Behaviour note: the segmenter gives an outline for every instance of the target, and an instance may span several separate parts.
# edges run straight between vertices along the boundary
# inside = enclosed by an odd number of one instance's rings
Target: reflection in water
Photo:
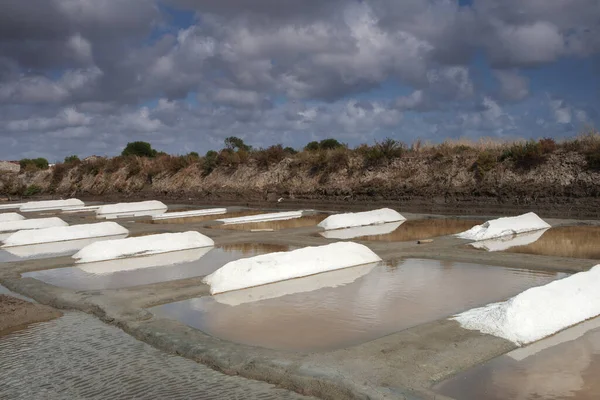
[[[578,330],[583,329],[577,326],[563,332],[563,342],[552,337],[499,357],[478,367],[474,368],[438,385],[435,390],[445,395],[466,400],[494,400],[515,399],[519,400],[548,399],[596,400],[600,398],[600,381],[598,377],[600,373],[600,318],[588,322],[586,326],[589,330],[582,335]],[[578,331],[569,338],[571,329]],[[528,347],[535,347],[533,352]]]
[[[27,259],[37,259],[54,257],[72,255],[84,247],[95,242],[100,241],[120,239],[127,237],[126,233],[125,235],[118,235],[102,237],[66,241],[11,247],[0,249],[0,262],[14,262]]]
[[[271,348],[301,351],[314,351],[336,349],[354,345],[479,306],[508,298],[530,287],[545,284],[564,275],[470,264],[411,259],[392,265],[363,266],[311,276],[294,281],[284,282],[212,297],[202,297],[157,307],[152,310],[165,317],[174,318],[214,336],[235,342]],[[331,288],[338,279],[339,286]]]
[[[190,217],[177,218],[162,220],[150,220],[145,222],[156,224],[171,224],[194,223],[215,220],[221,218],[230,218],[248,216],[252,215],[256,215],[262,213],[261,211],[240,211],[238,212],[232,212],[224,214],[220,214],[200,216]]]
[[[0,398],[15,400],[43,399],[47,400],[72,399],[100,400],[109,399],[179,400],[252,399],[268,400],[273,399],[310,399],[265,383],[222,374],[191,360],[163,352],[135,339],[118,328],[104,324],[94,317],[81,313],[67,312],[62,318],[34,325],[27,329],[0,337]]]
[[[360,238],[361,240],[384,241],[394,242],[418,240],[431,238],[459,233],[469,229],[476,225],[485,222],[481,220],[472,220],[453,218],[446,219],[432,219],[412,220],[406,221],[399,226],[396,230],[388,234],[382,234],[366,236]]]
[[[326,215],[320,214],[315,215],[305,216],[299,218],[295,218],[286,220],[282,220],[258,222],[239,224],[230,224],[216,225],[212,227],[221,229],[250,231],[251,230],[272,230],[276,231],[278,230],[296,228],[314,226],[316,225],[326,218]]]
[[[230,246],[226,247],[206,248],[181,251],[141,257],[136,257],[110,261],[77,265],[73,267],[52,269],[27,273],[22,277],[31,277],[53,285],[78,290],[113,289],[175,280],[208,275],[229,262],[242,258],[267,253],[276,249],[281,252],[289,250],[288,246],[280,246],[256,244],[251,244],[241,250],[236,249]]]
[[[562,257],[570,257],[588,259],[600,259],[600,226],[573,226],[569,227],[558,227],[549,229],[539,240],[526,246],[512,247],[508,252],[544,255]]]
[[[367,236],[382,235],[388,234],[394,231],[405,222],[405,220],[396,222],[382,224],[357,227],[324,231],[319,233],[322,236],[329,239],[341,239],[341,240]]]
[[[509,250],[511,247],[524,246],[534,243],[542,237],[549,228],[538,230],[535,231],[514,235],[503,236],[499,238],[480,241],[468,244],[471,247],[492,252]]]

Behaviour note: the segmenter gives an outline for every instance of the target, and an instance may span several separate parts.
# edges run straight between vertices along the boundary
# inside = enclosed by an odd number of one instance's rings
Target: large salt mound
[[[316,291],[323,288],[330,288],[342,286],[349,284],[366,275],[372,271],[378,264],[373,263],[362,265],[355,267],[341,269],[310,276],[282,281],[270,284],[239,290],[231,291],[215,295],[214,300],[222,304],[233,306],[285,296],[292,294]]]
[[[355,213],[348,213],[331,215],[317,225],[326,230],[330,230],[380,224],[405,220],[406,218],[396,211],[388,208],[382,208],[384,209]]]
[[[304,248],[287,252],[272,253],[234,261],[227,264],[202,280],[209,285],[212,294],[258,286],[275,282],[307,276],[334,270],[381,261],[380,257],[364,245],[351,242],[341,242],[324,246]]]
[[[510,217],[506,217],[488,221],[481,225],[478,225],[464,232],[455,235],[460,238],[477,241],[495,238],[549,228],[552,227],[540,218],[535,213],[531,212],[520,216]]]
[[[168,206],[160,201],[153,200],[147,201],[127,203],[123,203],[104,205],[98,208],[96,211],[97,216],[103,218],[117,218],[122,216],[126,216],[130,217],[157,214],[161,214],[168,210]]]
[[[98,237],[112,236],[128,234],[129,230],[113,222],[104,222],[100,223],[76,225],[70,226],[62,226],[39,229],[32,231],[23,230],[15,233],[4,240],[4,247],[17,246],[55,242],[83,239]]]
[[[0,222],[20,221],[25,219],[23,216],[17,213],[3,213],[1,214],[0,215]]]
[[[9,203],[7,204],[0,204],[0,210],[19,209],[24,203]]]
[[[81,200],[75,199],[70,199],[66,200],[57,200],[43,201],[29,202],[24,204],[20,207],[20,211],[25,212],[47,211],[50,210],[61,210],[85,205]]]
[[[543,286],[529,289],[505,302],[491,304],[484,307],[469,310],[454,317],[464,328],[479,331],[506,339],[520,345],[534,342],[568,327],[594,317],[600,314],[600,264],[589,271],[578,273],[563,279],[555,281]]]
[[[303,216],[303,211],[299,211],[283,212],[262,214],[247,216],[231,218],[221,219],[215,220],[226,224],[238,224],[251,223],[273,221],[294,219],[299,218]]]
[[[207,209],[195,210],[179,212],[171,212],[153,216],[153,220],[162,220],[182,218],[196,217],[203,216],[224,214],[227,212],[227,208],[215,208],[211,209]]]
[[[38,229],[61,226],[67,226],[68,224],[64,221],[59,218],[55,217],[50,218],[30,219],[16,221],[12,221],[0,223],[0,232],[7,232],[25,230]]]
[[[77,263],[84,263],[110,260],[128,257],[142,256],[205,247],[214,246],[214,241],[208,237],[194,231],[179,233],[167,233],[99,242],[86,246],[73,256]]]

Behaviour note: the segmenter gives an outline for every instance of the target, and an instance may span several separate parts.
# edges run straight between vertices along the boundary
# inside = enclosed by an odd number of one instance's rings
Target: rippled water
[[[471,308],[506,299],[532,286],[542,285],[566,275],[558,273],[550,273],[431,260],[408,259],[392,265],[380,264],[361,266],[214,296],[197,298],[156,307],[151,310],[161,316],[176,319],[216,337],[235,342],[270,348],[303,351],[318,351],[342,348],[358,344],[427,322],[446,317]]]
[[[318,224],[328,216],[320,213],[319,215],[312,215],[286,220],[270,221],[239,224],[228,224],[211,226],[212,228],[232,230],[240,230],[244,231],[259,230],[272,230],[276,231],[278,230],[314,226]]]
[[[362,227],[334,230],[319,233],[323,236],[332,239],[348,239],[359,238],[362,240],[395,242],[408,241],[432,238],[454,234],[462,232],[484,222],[483,220],[473,220],[453,218],[446,218],[444,219],[427,219],[403,221],[392,223]]]
[[[289,246],[281,245],[255,244],[244,243],[166,253],[152,256],[128,258],[119,260],[82,264],[71,267],[37,271],[23,274],[23,277],[31,277],[56,286],[80,290],[113,289],[175,280],[207,275],[213,272],[230,261],[266,253],[289,250]]]
[[[596,400],[600,398],[600,319],[597,318],[531,345],[507,354],[463,373],[435,387],[436,391],[448,396],[463,400],[502,400],[507,399],[530,400]]]
[[[231,399],[309,399],[265,383],[224,375],[187,359],[164,353],[135,339],[114,327],[106,325],[88,315],[68,312],[63,318],[34,325],[30,328],[0,337],[0,398],[13,400],[54,399],[208,399],[212,400]]]

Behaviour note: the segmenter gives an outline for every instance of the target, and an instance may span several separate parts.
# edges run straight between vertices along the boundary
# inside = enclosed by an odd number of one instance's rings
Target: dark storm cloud
[[[174,152],[190,148],[201,136],[209,147],[230,135],[243,136],[265,146],[284,137],[298,142],[335,133],[343,140],[369,141],[391,131],[422,132],[425,136],[487,133],[505,134],[536,119],[528,113],[513,116],[504,110],[505,103],[526,102],[531,95],[529,81],[520,69],[543,66],[565,57],[586,57],[600,53],[600,0],[474,0],[472,6],[461,6],[454,0],[162,0],[6,0],[0,3],[0,147],[5,154],[115,153],[130,138],[156,141]],[[554,100],[543,106],[550,115],[544,119],[571,126],[596,114],[568,102]],[[472,60],[483,53],[493,68],[494,91],[478,83]],[[163,4],[196,13],[192,26],[168,27]],[[384,89],[391,82],[398,82],[409,94],[379,101],[367,94]],[[418,114],[420,118],[405,118],[405,113]]]

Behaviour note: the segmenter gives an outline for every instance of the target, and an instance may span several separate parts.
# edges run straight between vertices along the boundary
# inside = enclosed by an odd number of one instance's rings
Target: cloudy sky
[[[309,141],[332,136],[351,145],[392,137],[410,143],[417,139],[434,141],[462,137],[534,138],[571,136],[600,122],[600,0],[1,0],[0,5],[0,160],[43,156],[54,162],[68,155],[116,155],[129,140],[150,141],[156,148],[178,154],[220,148],[225,137],[234,135],[257,147],[278,143],[299,148]]]

